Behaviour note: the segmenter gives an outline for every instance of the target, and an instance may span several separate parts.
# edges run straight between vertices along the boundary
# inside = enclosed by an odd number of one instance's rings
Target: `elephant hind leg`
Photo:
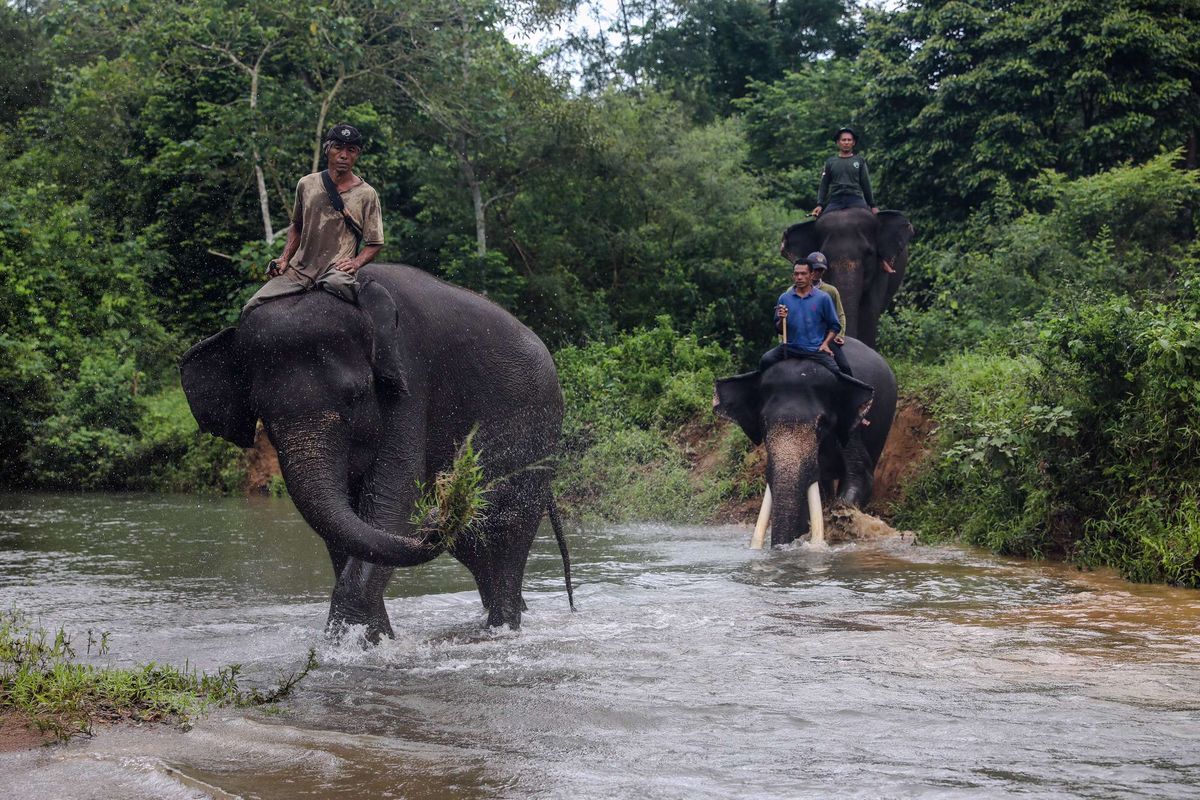
[[[522,593],[524,573],[530,549],[548,502],[548,480],[542,473],[530,472],[512,478],[495,496],[482,529],[469,554],[458,555],[475,576],[488,611],[488,627],[507,626],[514,630],[520,627],[522,615],[528,608]]]

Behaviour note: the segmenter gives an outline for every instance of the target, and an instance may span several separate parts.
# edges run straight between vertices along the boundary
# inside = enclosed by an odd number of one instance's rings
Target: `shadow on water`
[[[959,548],[922,548],[890,543],[750,552],[745,528],[630,525],[571,531],[579,613],[568,611],[554,538],[543,530],[526,571],[526,623],[520,632],[482,630],[483,612],[469,575],[449,558],[397,574],[387,600],[397,637],[376,648],[330,644],[321,637],[331,579],[323,547],[286,500],[43,495],[0,497],[0,602],[39,611],[47,624],[109,629],[116,661],[190,663],[206,669],[238,661],[260,683],[296,667],[314,645],[322,666],[277,708],[213,712],[187,733],[171,728],[115,728],[49,751],[0,755],[0,797],[429,797],[433,798],[618,797],[1200,797],[1200,596],[1191,591],[1128,585],[1107,574],[1007,561]]]

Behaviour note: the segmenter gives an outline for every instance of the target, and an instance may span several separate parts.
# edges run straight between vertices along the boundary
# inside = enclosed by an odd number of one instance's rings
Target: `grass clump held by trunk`
[[[432,535],[440,546],[450,549],[460,535],[478,530],[485,520],[489,503],[486,496],[492,487],[491,483],[485,483],[479,454],[473,444],[476,427],[468,435],[461,444],[449,469],[438,473],[429,484],[418,482],[418,497],[410,520],[421,531]]]
[[[239,687],[240,665],[229,665],[212,674],[152,663],[134,668],[102,668],[79,662],[73,639],[61,628],[53,633],[34,625],[22,612],[12,609],[0,613],[0,714],[13,713],[24,716],[40,730],[63,740],[78,733],[91,733],[94,723],[125,720],[152,721],[179,720],[185,722],[212,706],[247,706],[273,703],[288,695],[300,680],[316,667],[315,652],[310,649],[305,667],[268,691]],[[108,651],[107,633],[98,638],[89,630],[85,654],[105,655]]]

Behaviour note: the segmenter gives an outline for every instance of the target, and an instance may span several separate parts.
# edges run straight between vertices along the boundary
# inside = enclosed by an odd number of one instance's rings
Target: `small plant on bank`
[[[283,700],[317,664],[314,650],[310,650],[303,670],[288,677],[270,692],[239,687],[240,665],[229,665],[212,674],[152,663],[128,669],[104,668],[79,663],[72,637],[62,627],[52,633],[31,623],[24,613],[14,609],[0,612],[0,714],[14,712],[27,718],[34,727],[63,741],[78,733],[91,733],[95,722],[180,720],[185,723],[212,706],[258,706]],[[97,635],[88,630],[86,654],[105,655],[108,651],[108,633]]]
[[[438,544],[446,548],[452,547],[459,535],[479,530],[485,520],[489,502],[486,497],[492,487],[492,483],[485,483],[479,453],[474,449],[473,438],[477,429],[472,429],[460,446],[449,469],[438,473],[429,484],[418,482],[418,496],[410,520],[419,530],[434,537]]]

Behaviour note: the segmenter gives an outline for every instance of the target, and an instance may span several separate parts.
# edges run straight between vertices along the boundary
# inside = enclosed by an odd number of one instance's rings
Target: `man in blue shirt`
[[[781,333],[786,324],[786,345],[781,344],[763,355],[758,370],[763,371],[789,356],[815,359],[833,371],[840,371],[829,344],[842,330],[833,301],[828,293],[815,289],[812,284],[813,275],[809,261],[805,259],[794,263],[793,274],[794,286],[780,296],[775,311],[775,330]]]

